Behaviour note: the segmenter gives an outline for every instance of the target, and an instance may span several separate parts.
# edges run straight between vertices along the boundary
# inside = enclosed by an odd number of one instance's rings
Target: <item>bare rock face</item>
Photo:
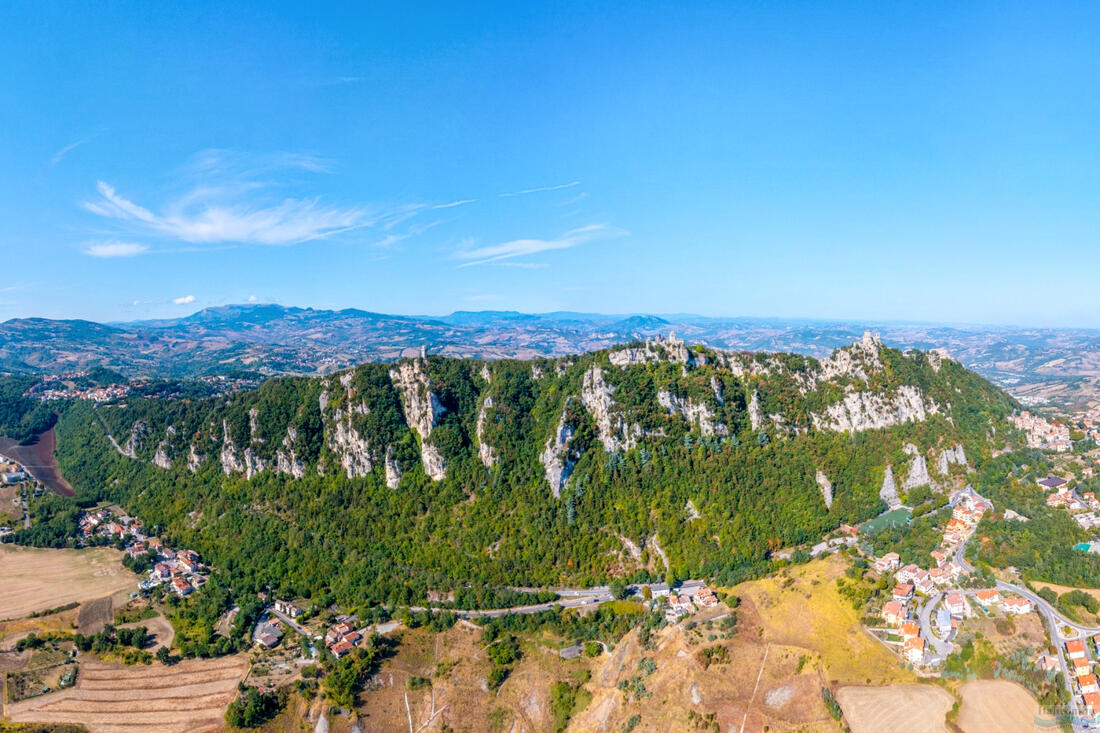
[[[602,369],[598,366],[592,366],[584,375],[581,394],[581,401],[596,421],[599,439],[608,452],[633,449],[642,433],[640,426],[628,423],[619,415],[615,413],[615,406],[612,398],[613,388],[604,381]]]
[[[325,443],[336,457],[339,465],[349,479],[368,475],[373,468],[372,451],[368,440],[358,432],[353,423],[353,416],[366,414],[370,412],[364,402],[355,402],[352,387],[353,372],[345,372],[338,377],[345,394],[344,406],[328,410],[332,400],[328,385],[322,390],[319,400],[324,426]],[[287,467],[293,472],[293,460],[291,455],[286,455]],[[296,434],[290,440],[290,445],[284,438],[284,448],[288,451],[296,438]]]
[[[282,448],[276,452],[275,465],[275,473],[289,475],[297,479],[303,478],[305,471],[305,464],[297,457],[294,447],[298,434],[296,429],[292,426],[288,426],[286,434],[282,442]]]
[[[820,488],[826,508],[831,508],[833,501],[833,487],[831,483],[824,472],[819,469],[816,472],[816,481]]]
[[[757,431],[761,429],[764,424],[764,416],[759,403],[759,396],[758,392],[754,391],[751,397],[748,407],[748,411],[751,427],[753,431]]]
[[[223,473],[228,476],[234,473],[243,473],[245,469],[244,464],[238,454],[238,450],[230,434],[227,422],[223,418],[222,429],[222,447],[219,458]]]
[[[189,452],[187,458],[187,468],[192,473],[196,473],[205,459],[204,455],[198,453],[195,448],[194,444],[189,445]]]
[[[258,423],[259,415],[259,409],[253,406],[249,411],[249,420],[250,442],[254,444],[262,443],[263,439],[259,435],[259,427]]]
[[[573,456],[570,446],[575,430],[573,426],[567,423],[564,412],[553,435],[547,440],[544,450],[538,458],[544,467],[546,478],[555,498],[559,497],[573,470],[577,456]]]
[[[626,347],[609,352],[608,357],[612,364],[619,367],[625,367],[637,364],[655,363],[665,361],[687,365],[695,365],[697,356],[690,351],[683,340],[677,339],[674,333],[670,333],[667,339],[658,338],[646,340],[642,346]],[[705,357],[699,356],[700,360],[705,364]]]
[[[172,461],[167,451],[171,439],[176,433],[174,426],[170,425],[165,429],[165,438],[159,442],[156,451],[152,460],[153,464],[163,469],[171,469]]]
[[[702,436],[727,435],[729,431],[726,425],[716,420],[713,412],[705,403],[692,401],[662,390],[657,393],[658,403],[672,415],[681,415],[689,422],[699,427]],[[712,378],[712,387],[716,384]]]
[[[939,372],[942,367],[943,361],[951,359],[949,352],[943,348],[932,348],[927,353],[928,360],[934,372]]]
[[[928,415],[938,413],[939,409],[932,401],[926,402],[919,389],[910,385],[902,385],[891,397],[864,391],[849,391],[841,401],[826,408],[824,414],[813,414],[812,419],[814,428],[842,432],[856,432],[898,425],[909,421],[924,422]]]
[[[820,361],[819,380],[826,381],[842,377],[858,379],[864,382],[868,382],[868,372],[872,373],[884,369],[881,356],[882,344],[878,337],[867,330],[861,340],[849,348],[836,350],[828,357]]]
[[[911,457],[908,474],[902,486],[907,490],[921,486],[932,485],[932,481],[928,472],[927,463],[924,457],[916,446],[910,443],[904,446],[905,452]]]
[[[124,455],[131,458],[136,458],[138,449],[140,449],[149,433],[148,425],[144,422],[140,420],[133,423],[130,434],[125,444],[121,447],[120,452]]]
[[[243,460],[245,477],[250,479],[267,468],[267,462],[251,449],[250,445],[244,452]]]
[[[896,509],[902,505],[897,493],[897,488],[891,466],[887,465],[885,472],[884,481],[879,493],[880,498],[888,505],[890,509]]]
[[[401,469],[394,455],[392,446],[388,446],[386,452],[384,460],[385,480],[387,487],[394,489],[398,488],[402,475]]]
[[[425,471],[432,480],[439,481],[445,477],[446,463],[436,447],[428,440],[439,416],[445,411],[437,397],[431,390],[431,385],[422,359],[415,359],[400,364],[389,372],[391,380],[401,393],[406,422],[420,436],[421,456]]]
[[[476,438],[478,446],[478,454],[481,461],[487,468],[492,467],[498,460],[491,445],[486,442],[484,438],[484,429],[486,421],[488,417],[488,411],[493,408],[493,400],[491,396],[487,396],[482,403],[479,411],[476,423]]]
[[[937,464],[938,471],[942,475],[948,475],[950,465],[961,465],[969,468],[967,459],[963,448],[959,443],[952,448],[945,449],[940,452]]]

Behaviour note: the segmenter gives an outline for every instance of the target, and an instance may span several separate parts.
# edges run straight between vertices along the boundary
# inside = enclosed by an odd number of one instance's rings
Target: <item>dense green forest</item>
[[[24,395],[27,391],[41,380],[37,377],[9,376],[0,379],[0,436],[6,436],[20,442],[25,442],[51,427],[54,419],[52,411],[46,403]]]
[[[459,591],[460,597],[494,599],[493,588],[598,583],[617,576],[639,581],[708,576],[727,584],[768,570],[772,550],[817,539],[841,524],[864,520],[885,508],[878,495],[888,463],[900,482],[910,459],[902,448],[911,442],[932,461],[937,451],[960,443],[974,463],[989,456],[989,438],[1015,404],[1005,394],[951,360],[933,364],[921,352],[851,350],[856,367],[825,375],[816,359],[755,353],[728,356],[699,348],[670,358],[657,348],[658,357],[617,367],[607,351],[555,360],[485,362],[434,357],[414,361],[420,393],[400,390],[386,364],[368,364],[329,378],[280,378],[227,398],[151,398],[133,395],[115,404],[72,403],[58,421],[58,461],[81,501],[116,501],[178,545],[196,549],[239,591],[273,587],[279,595],[313,598],[347,607],[424,603],[429,591]],[[926,417],[876,429],[839,432],[815,426],[815,418],[855,391],[888,399],[902,386],[915,388],[929,407]],[[541,458],[563,424],[570,436],[555,457],[572,470],[556,498]],[[48,545],[72,519],[56,505],[36,535],[18,535],[17,541]],[[410,403],[434,405],[428,438],[411,429]],[[433,482],[419,458],[428,444],[446,461],[445,477]],[[591,390],[595,366],[605,382],[606,417],[594,413]],[[834,487],[831,508],[814,477],[824,471]],[[696,410],[691,420],[667,404],[673,399]],[[388,485],[387,461],[399,471],[401,479]],[[478,452],[483,443],[497,460],[487,465]],[[300,478],[276,471],[294,463]],[[108,430],[126,454],[111,447]],[[621,444],[605,450],[607,437]]]

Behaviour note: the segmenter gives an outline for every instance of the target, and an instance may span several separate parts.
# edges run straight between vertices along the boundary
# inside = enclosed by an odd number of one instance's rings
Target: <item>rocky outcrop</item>
[[[888,505],[890,509],[895,509],[901,506],[900,498],[898,497],[896,485],[891,465],[887,465],[882,486],[879,493],[880,498]]]
[[[573,426],[567,422],[564,412],[552,436],[547,440],[544,450],[539,457],[544,469],[546,478],[555,498],[559,497],[572,472],[578,457],[572,449],[571,442],[575,431]]]
[[[642,434],[641,426],[630,424],[615,412],[615,406],[612,398],[613,388],[604,381],[602,369],[598,366],[592,366],[584,375],[581,394],[581,401],[596,421],[599,440],[608,452],[616,452],[633,448]]]
[[[244,450],[243,459],[244,471],[246,479],[250,479],[259,473],[267,469],[268,462],[262,458],[250,446]]]
[[[686,399],[662,390],[657,393],[658,403],[672,415],[680,415],[690,423],[698,426],[701,435],[705,436],[720,435],[727,435],[729,431],[726,425],[715,419],[714,412],[703,402],[698,402]]]
[[[878,337],[866,330],[861,340],[847,348],[835,350],[830,356],[819,361],[818,381],[828,381],[840,378],[849,378],[867,382],[869,373],[880,371],[884,368],[881,355],[882,345]]]
[[[401,468],[395,457],[392,446],[388,446],[386,451],[384,460],[385,480],[387,487],[394,489],[398,488],[402,477],[402,473]]]
[[[293,426],[289,426],[283,440],[281,449],[276,452],[275,465],[275,471],[279,474],[289,475],[299,479],[305,476],[305,463],[298,458],[294,448],[298,435],[297,431]]]
[[[655,363],[665,361],[687,365],[693,365],[700,361],[705,364],[705,357],[694,354],[687,347],[684,341],[676,338],[675,333],[671,333],[667,339],[658,338],[646,340],[643,345],[621,348],[609,352],[608,357],[612,364],[619,367],[626,367],[637,364]]]
[[[904,446],[904,450],[911,457],[907,476],[903,484],[904,489],[909,490],[921,486],[932,485],[932,481],[928,472],[927,463],[924,456],[914,444],[909,443]]]
[[[927,353],[927,359],[934,372],[939,372],[942,367],[942,362],[951,358],[947,349],[941,348],[932,348]]]
[[[192,473],[196,473],[205,460],[205,456],[198,453],[195,448],[194,444],[190,444],[186,464],[188,470]]]
[[[944,449],[940,453],[938,458],[937,467],[940,474],[946,476],[949,472],[950,465],[961,465],[969,468],[967,459],[963,448],[960,444],[956,444],[953,448]]]
[[[493,400],[491,396],[487,396],[483,401],[479,409],[476,425],[476,439],[478,446],[478,454],[481,461],[487,468],[491,467],[496,463],[498,459],[495,455],[492,446],[487,443],[484,437],[484,430],[488,415],[488,411],[493,408]]]
[[[435,446],[430,443],[431,432],[438,418],[445,410],[431,389],[430,380],[426,371],[423,359],[414,359],[400,364],[389,372],[391,380],[400,392],[407,424],[416,432],[420,439],[421,457],[425,471],[432,480],[439,481],[445,477],[446,462]]]
[[[764,416],[759,403],[759,394],[755,390],[752,394],[748,407],[748,412],[750,420],[750,424],[753,431],[758,431],[764,426]]]
[[[165,438],[158,443],[152,462],[155,465],[163,469],[169,469],[172,465],[172,461],[168,453],[168,449],[170,445],[170,441],[176,432],[174,426],[170,425],[165,429]]]
[[[223,473],[228,476],[234,473],[243,473],[245,469],[244,464],[239,457],[237,447],[231,436],[227,422],[223,418],[222,427],[222,446],[219,458],[220,463]]]
[[[827,407],[823,414],[812,414],[813,428],[840,432],[856,432],[894,426],[911,421],[924,422],[930,414],[935,414],[939,411],[934,402],[926,401],[918,388],[910,385],[901,385],[892,396],[883,396],[872,392],[860,391],[849,391],[841,401]]]
[[[127,440],[123,445],[120,450],[122,454],[133,459],[137,457],[137,452],[142,446],[149,433],[148,425],[144,422],[139,420],[134,422],[131,428],[130,434]]]
[[[326,431],[326,444],[336,457],[341,467],[349,479],[368,475],[373,467],[370,444],[355,428],[352,424],[351,415],[338,410],[334,420]]]
[[[824,472],[819,469],[816,472],[816,481],[821,491],[826,508],[830,510],[833,502],[833,487],[831,483]]]

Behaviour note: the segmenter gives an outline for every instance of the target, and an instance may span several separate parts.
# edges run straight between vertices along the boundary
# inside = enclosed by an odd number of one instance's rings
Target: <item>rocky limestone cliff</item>
[[[406,422],[420,437],[421,455],[424,470],[433,481],[440,481],[446,476],[446,462],[435,446],[430,443],[431,432],[439,416],[445,411],[437,396],[433,393],[423,359],[414,359],[400,364],[389,372],[390,377],[401,396]]]
[[[392,446],[388,446],[386,452],[384,460],[385,478],[385,482],[388,487],[392,489],[398,488],[402,477],[402,471],[394,455]]]
[[[816,375],[817,381],[827,381],[843,377],[867,382],[869,373],[881,371],[884,367],[881,354],[882,344],[878,337],[867,331],[860,340],[847,349],[837,349],[829,356],[819,361],[819,369]]]
[[[282,448],[276,452],[275,465],[275,471],[279,474],[289,475],[298,479],[305,476],[305,463],[297,457],[294,447],[298,437],[298,432],[293,426],[289,426],[282,442]]]
[[[488,467],[492,467],[498,460],[494,453],[492,446],[487,443],[484,438],[484,428],[488,415],[488,411],[493,408],[493,400],[491,396],[487,396],[483,401],[479,409],[476,425],[476,440],[478,448],[478,454],[482,464]]]
[[[569,478],[575,465],[577,456],[573,456],[570,445],[575,431],[573,426],[568,423],[564,412],[552,436],[547,440],[544,450],[539,457],[545,471],[545,476],[555,498],[559,497]]]
[[[879,493],[880,498],[888,505],[890,509],[898,509],[901,505],[900,497],[898,497],[896,485],[891,465],[887,465],[882,486]]]
[[[849,391],[841,401],[827,407],[824,413],[811,415],[814,428],[842,432],[856,432],[894,426],[911,421],[924,422],[930,414],[937,414],[940,410],[934,402],[926,401],[919,389],[911,385],[901,385],[891,397],[864,391]]]
[[[193,443],[189,447],[186,466],[191,473],[196,473],[205,460],[205,456],[197,452]]]
[[[948,448],[941,451],[938,458],[937,467],[940,474],[946,476],[949,472],[949,465],[960,465],[969,469],[968,462],[963,448],[960,444],[956,444],[953,448]]]
[[[919,450],[916,445],[909,443],[904,446],[904,450],[911,457],[907,476],[903,484],[903,488],[907,490],[922,486],[934,486],[934,485],[928,472],[927,463],[924,456]]]
[[[581,401],[596,421],[599,439],[607,452],[616,452],[633,448],[642,434],[641,426],[635,424],[630,424],[615,412],[615,406],[612,397],[613,388],[604,380],[602,369],[598,366],[592,366],[584,375],[581,394]]]
[[[127,457],[133,458],[137,458],[137,452],[142,446],[149,433],[148,425],[142,421],[135,421],[131,427],[130,435],[124,445],[120,448],[120,452]]]
[[[831,483],[824,472],[819,469],[817,469],[815,479],[821,491],[826,508],[831,509],[833,501],[833,487]]]
[[[726,425],[715,419],[714,413],[705,403],[692,401],[672,394],[662,389],[657,395],[658,403],[672,415],[679,415],[694,425],[698,426],[700,432],[702,436],[726,435],[730,432]]]
[[[176,433],[175,428],[170,424],[165,431],[165,438],[158,443],[152,462],[156,466],[165,469],[171,469],[172,461],[167,451],[170,444],[170,440]]]
[[[243,473],[245,469],[244,465],[238,455],[238,450],[229,432],[228,424],[223,418],[222,425],[222,447],[219,456],[220,465],[224,474],[228,476],[234,473]]]
[[[753,431],[758,431],[764,426],[764,417],[759,402],[759,396],[758,392],[754,391],[751,396],[748,406],[748,412],[750,420],[750,424]]]
[[[608,358],[613,365],[620,367],[625,367],[637,364],[655,363],[665,361],[687,365],[692,365],[696,363],[696,357],[682,340],[676,338],[674,333],[670,333],[668,339],[656,338],[646,340],[643,345],[627,347],[613,350],[608,353]],[[701,358],[705,363],[705,357]]]

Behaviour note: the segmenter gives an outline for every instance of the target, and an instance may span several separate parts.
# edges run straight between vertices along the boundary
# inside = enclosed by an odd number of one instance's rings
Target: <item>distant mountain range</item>
[[[488,359],[553,357],[590,351],[673,331],[686,341],[731,350],[796,352],[821,357],[858,339],[868,328],[879,334],[885,343],[901,348],[939,348],[1027,402],[1050,402],[1076,406],[1100,404],[1100,330],[1024,328],[915,324],[637,314],[613,315],[567,312],[528,314],[511,311],[459,311],[446,316],[403,316],[348,309],[333,311],[265,304],[244,304],[208,308],[183,318],[100,324],[86,320],[14,319],[0,324],[0,371],[18,373],[61,373],[101,365],[131,376],[186,377],[244,369],[269,374],[322,374],[366,361],[391,360],[420,353]]]

